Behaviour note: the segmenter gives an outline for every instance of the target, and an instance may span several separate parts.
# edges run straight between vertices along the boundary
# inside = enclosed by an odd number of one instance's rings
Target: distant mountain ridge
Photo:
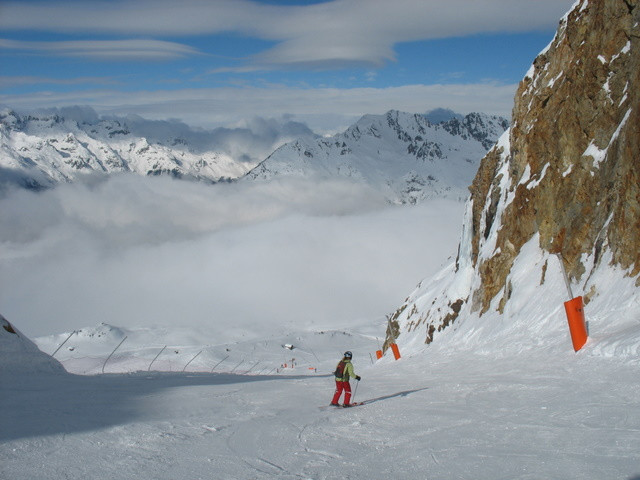
[[[465,199],[480,160],[508,126],[506,119],[477,112],[464,116],[445,109],[437,109],[425,115],[408,113],[392,110],[383,115],[366,115],[342,133],[321,139],[305,126],[294,122],[284,125],[284,134],[277,128],[261,125],[265,138],[259,138],[249,130],[197,131],[177,122],[158,122],[137,118],[104,118],[91,111],[69,109],[69,115],[63,113],[20,114],[8,109],[0,110],[0,187],[7,184],[37,190],[77,181],[87,175],[132,173],[147,176],[167,175],[175,178],[213,183],[238,179],[259,181],[282,176],[345,178],[365,183],[380,191],[393,203],[417,203],[426,198],[441,197]],[[276,143],[282,144],[265,159],[247,158],[243,151],[250,150],[259,139],[262,147]],[[435,124],[428,118],[443,119]],[[296,140],[284,143],[290,136]]]
[[[247,174],[245,178],[260,181],[282,176],[317,177],[343,177],[364,182],[380,190],[394,203],[417,203],[427,198],[442,197],[463,200],[468,197],[468,188],[478,167],[480,160],[508,127],[508,122],[505,118],[478,113],[472,113],[463,117],[449,116],[449,120],[435,124],[430,122],[426,116],[392,110],[383,115],[366,115],[345,131],[331,137],[295,141],[282,146],[263,162]]]
[[[31,115],[21,115],[7,109],[0,112],[0,180],[4,183],[12,183],[26,188],[39,189],[51,187],[59,183],[76,181],[84,174],[95,173],[111,174],[129,172],[145,175],[169,175],[174,177],[214,182],[242,175],[253,165],[237,161],[223,152],[207,149],[195,149],[178,133],[172,136],[161,133],[160,138],[148,139],[131,129],[126,121],[118,119],[97,119],[93,121],[78,121],[55,114]]]

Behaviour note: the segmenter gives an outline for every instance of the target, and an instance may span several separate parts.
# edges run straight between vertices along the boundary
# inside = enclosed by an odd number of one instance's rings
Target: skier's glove
[[[355,378],[358,382],[359,380],[360,382],[361,378],[360,376],[356,376]]]

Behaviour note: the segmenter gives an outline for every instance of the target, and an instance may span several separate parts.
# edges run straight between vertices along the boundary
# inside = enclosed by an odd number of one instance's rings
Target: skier
[[[343,407],[348,407],[353,406],[350,404],[351,394],[351,387],[349,381],[350,378],[354,378],[358,381],[360,381],[361,377],[355,374],[353,366],[351,362],[352,356],[352,351],[345,351],[343,358],[338,364],[335,372],[334,372],[336,384],[336,390],[331,403],[332,406],[339,406],[339,400],[344,390],[345,394]]]

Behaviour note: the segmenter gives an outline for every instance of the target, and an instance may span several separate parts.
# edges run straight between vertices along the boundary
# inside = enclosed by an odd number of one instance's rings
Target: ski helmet
[[[347,351],[344,353],[344,357],[347,358],[352,358],[352,353],[351,351]]]

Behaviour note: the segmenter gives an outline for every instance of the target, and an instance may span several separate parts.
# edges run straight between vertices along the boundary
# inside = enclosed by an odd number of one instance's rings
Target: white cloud
[[[65,79],[63,78],[43,77],[33,76],[0,76],[0,87],[5,88],[28,85],[99,85],[114,85],[120,83],[114,77],[77,77]]]
[[[510,117],[516,85],[503,85],[492,83],[479,84],[408,85],[399,87],[338,89],[332,88],[299,89],[282,87],[260,88],[183,89],[179,90],[122,92],[111,90],[85,90],[66,93],[43,92],[20,95],[4,95],[3,101],[14,108],[25,110],[68,105],[89,105],[102,114],[125,114],[134,113],[150,119],[178,118],[190,124],[210,128],[225,125],[234,125],[245,119],[255,117],[279,117],[291,114],[296,120],[305,122],[316,132],[335,131],[348,126],[356,119],[365,114],[380,114],[392,109],[417,113],[444,106],[460,113],[476,111]]]
[[[87,185],[68,185],[38,194],[20,191],[0,200],[0,301],[2,314],[16,322],[26,334],[34,336],[65,331],[105,322],[123,326],[186,325],[220,333],[232,328],[251,334],[269,335],[277,328],[294,325],[301,320],[318,328],[339,328],[354,320],[381,321],[421,278],[434,272],[457,249],[458,223],[450,220],[461,216],[462,204],[442,202],[435,206],[390,208],[376,192],[345,182],[280,181],[251,187],[233,184],[210,186],[166,179],[125,176]]]
[[[199,51],[187,45],[171,42],[156,40],[142,40],[138,39],[122,40],[97,40],[40,42],[0,39],[0,48],[7,50],[18,50],[72,57],[86,57],[96,60],[166,60],[201,54]]]
[[[4,2],[0,19],[0,29],[9,31],[26,29],[73,33],[128,35],[178,35],[185,36],[229,33],[276,42],[275,46],[252,57],[249,62],[266,67],[272,66],[313,65],[328,67],[354,63],[378,66],[394,58],[393,48],[396,43],[439,38],[457,37],[490,32],[519,32],[554,28],[561,17],[571,5],[572,0],[478,0],[471,2],[467,0],[395,0],[339,0],[304,6],[279,6],[244,0],[219,0],[215,2],[162,0],[136,0],[105,2],[95,1],[80,2]]]
[[[168,0],[117,0],[106,2],[98,0],[78,1],[45,1],[36,2],[3,2],[0,20],[0,28],[8,30],[27,29],[71,33],[95,33],[126,34],[134,32],[143,35],[155,34],[168,35],[196,35],[236,31],[247,33],[258,19],[267,18],[277,13],[279,7],[267,7],[254,2],[242,0],[217,0],[213,2],[205,2],[198,0],[184,0],[179,2]]]

